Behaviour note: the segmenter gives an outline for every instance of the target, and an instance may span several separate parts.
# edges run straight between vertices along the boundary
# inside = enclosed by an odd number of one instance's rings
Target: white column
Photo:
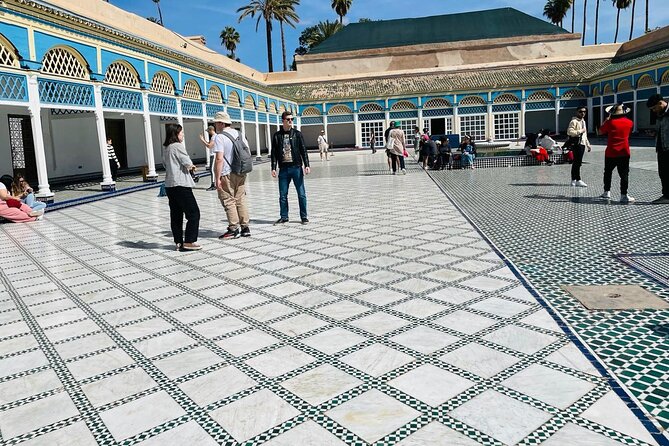
[[[423,111],[422,107],[419,107],[417,113],[417,125],[421,131],[425,127],[423,124]]]
[[[270,121],[270,117],[268,113],[267,117],[267,121],[265,129],[266,146],[267,146],[269,152],[271,153],[271,136]]]
[[[560,104],[560,100],[559,97],[556,97],[555,102],[555,127],[554,131],[557,132],[559,127]]]
[[[327,115],[323,115],[323,124],[325,133],[325,137],[329,144],[330,141],[328,131],[328,119]]]
[[[391,111],[387,110],[385,112],[385,128],[387,129],[390,125],[390,112]]]
[[[487,131],[487,139],[490,140],[494,140],[494,122],[492,110],[492,102],[488,100],[487,109],[486,123]]]
[[[520,119],[519,124],[519,138],[522,138],[526,133],[525,125],[526,105],[525,99],[524,97],[521,101]],[[557,133],[557,128],[556,131]]]
[[[33,138],[38,178],[38,188],[37,197],[49,202],[54,195],[49,186],[43,134],[42,127],[41,113],[38,84],[36,75],[28,75],[29,112],[31,120],[32,134]]]
[[[453,133],[459,135],[460,135],[460,125],[458,109],[457,102],[453,107]]]
[[[593,130],[595,129],[595,125],[599,126],[600,123],[594,123],[593,108],[593,103],[592,98],[587,98],[587,102],[588,128]]]
[[[632,131],[637,132],[637,123],[638,119],[637,110],[637,93],[636,89],[634,90],[633,91],[633,120],[634,126]]]
[[[176,100],[177,114],[177,118],[179,125],[184,126],[182,110],[181,98],[177,96]]]
[[[259,137],[260,136],[259,131],[259,127],[258,116],[256,112],[255,128],[256,148],[256,155],[258,160],[262,159],[261,158],[261,149]]]
[[[206,107],[203,103],[203,110],[205,110],[203,118],[203,134],[205,138],[208,138],[208,122],[206,114]],[[210,169],[210,150],[209,148],[205,146],[206,158],[206,169]]]
[[[358,112],[356,110],[353,115],[354,119],[354,134],[355,146],[361,148],[363,147],[363,142],[362,142],[360,125]]]
[[[244,112],[244,108],[240,109],[240,115],[241,129],[241,133],[245,136],[246,136],[245,129],[245,123]]]
[[[155,165],[154,154],[153,139],[151,125],[151,120],[148,97],[149,95],[148,91],[142,92],[143,108],[143,119],[145,140],[146,160],[148,168],[147,181],[157,181],[158,174],[156,174]]]
[[[115,183],[111,177],[111,170],[109,165],[106,140],[106,134],[104,120],[104,115],[102,105],[101,85],[94,85],[95,116],[99,148],[100,152],[103,176],[102,182],[100,183],[102,190],[115,191]]]

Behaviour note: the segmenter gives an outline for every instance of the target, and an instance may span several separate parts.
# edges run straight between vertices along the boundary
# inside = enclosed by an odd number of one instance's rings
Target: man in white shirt
[[[320,156],[321,161],[323,160],[323,156],[325,153],[325,159],[327,162],[328,158],[328,142],[326,139],[324,130],[321,130],[319,135],[318,138],[318,145]]]
[[[220,236],[219,239],[226,239],[250,236],[248,206],[247,208],[245,186],[246,174],[237,174],[231,171],[234,153],[232,140],[222,133],[226,133],[234,139],[239,138],[239,132],[231,127],[232,123],[230,116],[224,112],[217,112],[213,121],[217,131],[214,137],[214,145],[212,150],[215,155],[214,166],[214,179],[219,199],[225,210],[228,221],[228,227],[227,232]],[[242,135],[243,139],[246,143],[246,138]]]
[[[587,125],[585,119],[587,110],[586,107],[579,107],[577,110],[577,115],[572,118],[567,129],[567,135],[575,142],[570,146],[574,156],[571,171],[571,185],[578,187],[587,187],[587,184],[581,179],[580,170],[585,150],[591,151],[591,145],[588,139],[587,132]]]

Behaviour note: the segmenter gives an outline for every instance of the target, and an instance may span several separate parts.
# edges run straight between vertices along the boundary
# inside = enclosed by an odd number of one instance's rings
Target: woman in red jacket
[[[599,130],[600,135],[607,135],[607,144],[605,152],[604,185],[604,192],[599,198],[610,200],[611,196],[610,191],[613,170],[617,168],[620,177],[621,203],[631,203],[636,200],[628,194],[629,163],[631,155],[629,141],[629,137],[634,126],[633,122],[625,116],[631,110],[622,104],[619,104],[607,107],[606,112],[609,114]]]

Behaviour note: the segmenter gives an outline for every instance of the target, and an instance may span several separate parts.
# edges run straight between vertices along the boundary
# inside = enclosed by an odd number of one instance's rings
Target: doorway
[[[23,175],[28,182],[35,185],[38,183],[37,170],[31,120],[29,116],[21,115],[8,115],[9,125],[9,131],[12,162],[13,176],[19,175]]]
[[[121,168],[128,168],[127,159],[127,148],[126,141],[125,120],[121,119],[105,119],[105,128],[106,138],[111,138],[115,153],[119,161]]]

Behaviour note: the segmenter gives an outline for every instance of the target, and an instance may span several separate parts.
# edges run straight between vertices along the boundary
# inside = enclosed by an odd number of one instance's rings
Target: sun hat
[[[627,107],[623,104],[617,104],[607,107],[606,107],[605,111],[612,116],[621,116],[626,114],[630,112],[632,110],[628,107]]]
[[[232,124],[231,118],[230,117],[228,113],[224,112],[217,112],[213,120],[214,123],[219,122],[226,124]]]
[[[320,133],[325,133],[325,131],[324,130],[320,130]]]

